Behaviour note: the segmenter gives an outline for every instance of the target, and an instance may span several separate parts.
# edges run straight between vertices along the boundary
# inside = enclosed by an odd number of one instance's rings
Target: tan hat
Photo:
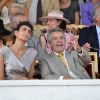
[[[51,19],[52,18],[64,20],[65,22],[69,24],[71,22],[65,18],[64,19],[63,12],[62,11],[54,10],[50,12],[49,11],[48,16],[41,17],[40,20],[42,21],[46,19]]]

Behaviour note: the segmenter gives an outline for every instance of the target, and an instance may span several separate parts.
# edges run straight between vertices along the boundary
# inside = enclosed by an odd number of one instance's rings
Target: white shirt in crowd
[[[32,24],[36,24],[36,20],[37,10],[37,6],[38,0],[32,0],[32,2],[29,12],[29,19],[31,23]],[[42,6],[43,4],[43,0],[41,0],[42,2]]]
[[[99,58],[100,56],[100,27],[96,25],[97,34],[98,36],[99,48]]]

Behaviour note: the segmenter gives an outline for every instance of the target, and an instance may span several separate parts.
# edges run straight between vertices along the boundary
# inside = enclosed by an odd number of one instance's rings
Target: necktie
[[[58,57],[65,66],[67,66],[67,64],[63,56],[63,54],[58,54]]]
[[[36,20],[37,18],[36,24],[42,24],[42,23],[39,19],[41,16],[42,18],[42,5],[41,0],[38,0],[37,7],[37,13]]]

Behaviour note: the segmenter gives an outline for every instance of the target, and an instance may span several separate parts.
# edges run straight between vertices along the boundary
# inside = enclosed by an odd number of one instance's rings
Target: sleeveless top
[[[4,57],[4,62],[5,68],[4,66],[5,70],[5,79],[13,79],[13,80],[17,78],[18,77],[23,76],[27,77],[29,71],[32,63],[35,58],[37,53],[36,50],[35,50],[32,48],[28,48],[26,52],[18,59],[9,47],[6,46],[0,49],[0,55],[1,53]]]

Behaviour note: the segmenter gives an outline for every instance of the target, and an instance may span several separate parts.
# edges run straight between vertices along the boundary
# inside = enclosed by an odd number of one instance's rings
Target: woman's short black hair
[[[29,27],[30,27],[32,33],[33,29],[33,27],[30,23],[29,21],[23,21],[25,22],[20,22],[17,26],[16,30],[19,30],[21,26],[25,25]]]

